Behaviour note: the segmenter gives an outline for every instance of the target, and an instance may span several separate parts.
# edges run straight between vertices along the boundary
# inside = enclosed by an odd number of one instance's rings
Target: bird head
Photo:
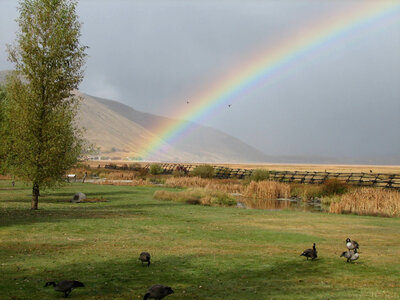
[[[350,238],[347,238],[346,240],[346,244],[347,243],[351,241]]]

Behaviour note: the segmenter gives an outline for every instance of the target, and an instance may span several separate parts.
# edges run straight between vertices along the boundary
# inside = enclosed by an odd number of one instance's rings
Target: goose
[[[47,287],[51,285],[53,286],[55,291],[62,292],[64,293],[65,298],[67,298],[74,288],[83,287],[84,287],[84,284],[83,283],[78,281],[65,280],[58,283],[58,284],[54,282],[47,282],[44,287]]]
[[[358,249],[359,248],[359,244],[355,241],[350,239],[351,238],[347,238],[346,241],[346,247],[350,250]]]
[[[151,298],[153,299],[160,300],[169,295],[173,293],[175,293],[174,292],[171,287],[157,284],[158,285],[154,285],[148,289],[147,293],[144,296],[143,300],[146,300]]]
[[[316,257],[317,259],[317,251],[315,246],[317,245],[314,243],[313,242],[313,247],[312,249],[308,249],[304,250],[302,254],[299,256],[303,256],[307,257],[307,261],[310,257],[313,261]]]
[[[348,260],[346,261],[349,262],[351,257],[353,253],[353,251],[349,250],[344,252],[340,255],[340,257],[344,257]]]
[[[349,262],[357,260],[359,257],[359,253],[357,251],[357,247],[356,249],[347,251],[342,253],[340,257],[344,257],[347,258],[347,262]]]
[[[140,259],[143,265],[143,262],[147,262],[147,266],[149,267],[150,265],[150,261],[151,257],[149,253],[147,252],[142,252],[139,257],[139,261]]]

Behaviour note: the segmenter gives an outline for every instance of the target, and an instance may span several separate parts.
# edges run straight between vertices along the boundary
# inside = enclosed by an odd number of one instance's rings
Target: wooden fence
[[[320,184],[329,179],[337,179],[352,185],[371,187],[379,187],[400,189],[400,174],[372,173],[351,173],[329,172],[305,171],[274,171],[269,171],[270,176],[270,180],[291,183]],[[215,171],[215,177],[221,179],[231,179],[235,178],[239,179],[243,179],[251,176],[255,169],[230,168],[216,165],[217,166],[213,166]],[[161,163],[160,165],[163,169],[165,174],[170,174],[178,167],[181,171],[183,167],[188,172],[193,170],[198,165],[185,164]],[[143,169],[150,169],[150,164],[146,164]],[[112,169],[120,169],[120,167],[113,166]],[[110,168],[107,164],[105,168]]]

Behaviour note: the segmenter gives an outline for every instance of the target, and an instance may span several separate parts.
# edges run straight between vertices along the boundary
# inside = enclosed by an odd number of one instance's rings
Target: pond
[[[249,198],[241,196],[236,196],[237,202],[237,207],[242,208],[253,209],[276,210],[283,210],[287,209],[292,210],[302,211],[325,212],[329,210],[329,206],[323,204],[320,199],[317,198],[309,200],[303,200],[299,198],[269,199],[259,199]]]

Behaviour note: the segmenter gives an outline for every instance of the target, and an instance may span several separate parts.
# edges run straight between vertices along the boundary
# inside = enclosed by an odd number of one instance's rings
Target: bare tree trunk
[[[32,196],[31,209],[33,210],[37,210],[38,208],[38,198],[40,193],[39,186],[36,182],[35,184],[34,182],[32,192]]]

